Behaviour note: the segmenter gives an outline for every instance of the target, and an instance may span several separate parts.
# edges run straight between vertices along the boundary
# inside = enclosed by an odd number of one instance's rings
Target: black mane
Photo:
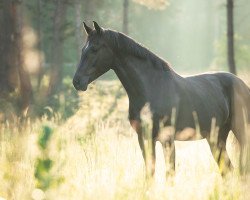
[[[139,57],[140,58],[148,59],[152,61],[152,62],[156,64],[153,66],[160,66],[164,69],[170,70],[171,68],[169,63],[152,52],[150,50],[126,35],[122,33],[107,29],[107,30],[104,31],[104,36],[106,40],[112,47],[115,51],[116,52],[121,52]]]

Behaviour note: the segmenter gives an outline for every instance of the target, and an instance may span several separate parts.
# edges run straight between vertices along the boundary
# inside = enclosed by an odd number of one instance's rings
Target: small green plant
[[[54,177],[52,173],[53,161],[49,156],[49,142],[51,137],[53,133],[53,129],[46,125],[42,127],[42,130],[38,140],[38,145],[40,149],[41,152],[41,156],[36,159],[35,172],[36,183],[36,187],[42,189],[44,192],[52,186],[57,185],[63,180],[61,177]]]

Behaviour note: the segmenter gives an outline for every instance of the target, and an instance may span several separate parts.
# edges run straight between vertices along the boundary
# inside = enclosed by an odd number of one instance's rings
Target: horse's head
[[[114,58],[112,50],[109,47],[105,41],[104,37],[105,31],[104,29],[99,26],[95,21],[94,23],[94,28],[93,30],[90,26],[89,28],[84,22],[84,28],[88,36],[85,44],[82,50],[81,58],[73,79],[73,84],[76,90],[80,90],[85,91],[87,88],[88,84],[95,80],[109,70],[113,62]]]

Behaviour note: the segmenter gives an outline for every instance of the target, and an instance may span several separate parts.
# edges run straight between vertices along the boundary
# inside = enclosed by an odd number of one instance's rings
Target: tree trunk
[[[25,111],[28,107],[31,102],[32,98],[32,88],[30,79],[29,75],[24,68],[24,62],[22,52],[23,45],[22,36],[22,29],[23,25],[22,18],[23,20],[22,13],[21,1],[16,1],[16,16],[14,17],[16,20],[16,46],[15,44],[17,57],[18,62],[16,67],[18,68],[19,79],[20,83],[20,107],[22,111]]]
[[[83,21],[81,17],[81,11],[82,9],[80,0],[75,0],[75,20],[76,28],[75,33],[77,49],[78,59],[79,60],[81,55],[82,43],[83,38],[82,29],[82,21]]]
[[[42,29],[41,20],[41,8],[42,10],[41,0],[37,0],[37,30],[38,42],[37,47],[40,52],[39,53],[39,63],[37,75],[37,90],[41,89],[40,88],[42,78],[43,74],[42,65],[42,60],[41,56],[42,48],[42,34],[41,27]]]
[[[123,29],[122,27],[123,33],[128,34],[129,30],[128,29],[128,12],[129,4],[129,0],[124,0],[123,5]]]
[[[61,85],[62,80],[63,68],[63,32],[62,28],[65,20],[66,13],[66,9],[67,7],[64,1],[60,0],[55,0],[55,11],[53,19],[53,33],[52,50],[52,54],[51,67],[49,85],[47,92],[47,97],[50,97],[58,91]]]
[[[18,75],[16,66],[17,60],[16,61],[17,58],[15,48],[16,42],[15,19],[15,6],[12,2],[7,0],[3,0],[2,3],[0,21],[1,19],[0,32],[0,86],[0,92],[3,93],[8,93],[14,91],[16,87],[17,89],[18,83]]]
[[[79,59],[80,59],[82,47],[83,47],[82,45],[86,35],[84,33],[83,35],[83,30],[82,26],[83,21],[89,24],[93,22],[91,21],[98,20],[94,18],[94,9],[98,6],[96,1],[92,0],[91,1],[87,0],[75,0],[75,15],[76,33],[75,31],[77,49],[78,51],[78,55]],[[83,15],[83,19],[82,17]],[[82,13],[84,14],[81,14]]]
[[[22,14],[21,1],[16,1],[2,0],[1,20],[0,41],[1,41],[0,52],[0,85],[1,89],[0,91],[3,95],[7,95],[17,89],[19,93],[19,102],[16,102],[21,111],[26,110],[28,107],[32,98],[32,89],[29,76],[25,70],[23,64],[23,59],[22,50],[23,46],[22,41]]]
[[[227,0],[227,56],[229,68],[229,71],[234,74],[236,74],[236,69],[234,53],[234,31],[233,20],[233,16],[234,0]]]

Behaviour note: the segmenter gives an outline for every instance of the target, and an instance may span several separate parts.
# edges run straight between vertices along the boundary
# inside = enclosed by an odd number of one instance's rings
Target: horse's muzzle
[[[85,78],[74,77],[73,82],[73,84],[76,90],[86,91],[88,86],[88,82],[89,78],[85,77]]]

